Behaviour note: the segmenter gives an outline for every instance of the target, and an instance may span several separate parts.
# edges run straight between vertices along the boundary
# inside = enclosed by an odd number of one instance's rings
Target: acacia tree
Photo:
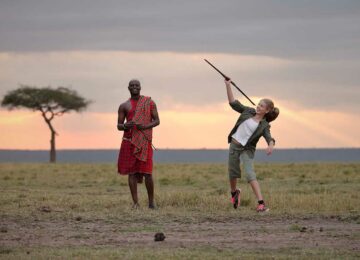
[[[77,92],[64,87],[59,87],[55,89],[48,87],[40,88],[22,85],[20,88],[8,92],[4,97],[1,103],[1,106],[6,107],[10,110],[17,108],[26,108],[31,110],[40,112],[51,132],[50,147],[50,162],[56,162],[55,136],[58,135],[53,126],[52,121],[56,116],[61,116],[65,113],[73,111],[79,112],[85,109],[90,102],[77,94]]]

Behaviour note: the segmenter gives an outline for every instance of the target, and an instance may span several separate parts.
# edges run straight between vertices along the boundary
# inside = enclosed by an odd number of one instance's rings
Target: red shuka
[[[133,135],[133,129],[127,130],[129,131],[124,131],[123,138],[120,149],[118,159],[118,172],[122,175],[134,174],[135,173],[152,174],[153,162],[152,158],[153,156],[153,151],[151,146],[151,142],[148,142],[146,160],[140,160],[136,157],[134,153],[136,152],[135,147],[130,140],[132,139]],[[131,109],[126,116],[126,120],[130,121],[133,119],[138,102],[137,100],[130,99],[131,105]],[[153,101],[152,100],[150,103],[150,112],[155,108]]]

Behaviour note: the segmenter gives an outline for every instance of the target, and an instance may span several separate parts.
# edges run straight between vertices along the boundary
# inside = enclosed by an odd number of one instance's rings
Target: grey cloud
[[[96,50],[203,52],[236,53],[244,55],[261,55],[284,58],[295,63],[284,68],[275,68],[248,72],[238,71],[234,68],[226,70],[249,95],[264,96],[273,96],[283,99],[295,100],[305,107],[313,108],[334,109],[339,108],[350,112],[357,108],[360,95],[360,25],[360,0],[348,1],[325,0],[311,1],[304,0],[222,1],[207,0],[191,1],[172,1],[168,0],[152,1],[126,1],[64,0],[60,1],[38,0],[19,1],[7,0],[0,0],[0,52],[41,52],[65,50]],[[72,85],[87,97],[96,101],[90,109],[94,111],[115,111],[120,101],[128,98],[126,84],[130,78],[135,77],[133,68],[124,67],[127,71],[122,74],[110,73],[99,76],[99,72],[93,73],[66,62],[49,68],[43,65],[34,72],[31,77],[26,75],[37,65],[29,61],[29,67],[20,66],[24,60],[12,65],[15,72],[8,73],[8,77],[0,77],[0,95],[18,83],[46,85]],[[170,95],[178,102],[188,104],[206,104],[223,101],[225,97],[221,78],[199,61],[191,63],[168,63],[168,71],[161,71],[162,66],[149,70],[149,67],[139,67],[138,72],[143,83],[144,94],[150,94],[160,103]],[[91,65],[92,71],[98,69],[96,65]],[[98,65],[106,68],[106,61]],[[183,72],[175,71],[183,67]]]
[[[360,2],[327,0],[313,1],[216,1],[206,0],[196,1],[81,1],[43,1],[39,0],[25,1],[16,1],[2,0],[0,4],[0,51],[42,51],[65,50],[111,50],[156,51],[205,52],[221,52],[264,55],[284,57],[329,58],[345,57],[349,59],[360,58]]]
[[[167,109],[171,107],[172,103],[196,106],[210,106],[215,103],[226,102],[226,96],[223,79],[199,57],[194,58],[190,55],[170,54],[159,53],[155,56],[150,53],[114,53],[104,52],[91,54],[91,52],[74,54],[66,52],[55,53],[10,54],[8,58],[0,58],[0,66],[2,70],[0,77],[0,97],[20,83],[41,86],[50,85],[72,87],[87,98],[96,101],[90,106],[89,111],[116,113],[119,104],[129,98],[127,87],[128,81],[132,78],[139,78],[143,87],[142,94],[152,96],[158,104],[160,109]],[[357,111],[360,95],[359,61],[344,61],[340,60],[330,62],[308,61],[281,61],[280,64],[268,62],[266,58],[259,58],[256,64],[245,65],[246,59],[242,60],[241,56],[212,55],[211,60],[237,83],[240,88],[250,96],[267,97],[272,97],[276,100],[285,100],[303,108],[327,110]],[[234,90],[237,97],[248,103],[241,95]],[[263,59],[264,65],[260,64]]]

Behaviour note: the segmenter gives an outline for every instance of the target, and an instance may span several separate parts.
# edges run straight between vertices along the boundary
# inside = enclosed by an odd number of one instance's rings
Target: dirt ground
[[[193,224],[177,222],[164,223],[160,226],[144,223],[125,223],[120,220],[107,221],[103,219],[95,220],[86,220],[79,218],[72,219],[68,221],[59,220],[17,219],[2,217],[1,222],[0,245],[7,248],[36,247],[91,246],[98,246],[103,245],[121,247],[137,245],[166,248],[189,248],[205,246],[209,246],[219,249],[255,249],[266,248],[270,249],[289,248],[305,248],[340,249],[360,254],[360,225],[355,221],[345,221],[337,218],[325,217],[279,218],[268,216],[260,216],[259,218],[237,219],[230,219],[219,222],[205,222]],[[156,232],[164,232],[166,240],[161,242],[154,242],[154,236]]]

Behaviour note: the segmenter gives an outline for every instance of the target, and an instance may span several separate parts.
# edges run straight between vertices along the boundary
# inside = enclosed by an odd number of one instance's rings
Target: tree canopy
[[[74,111],[79,112],[85,109],[90,102],[77,94],[77,92],[64,87],[59,87],[55,89],[49,87],[39,88],[24,85],[19,88],[8,92],[3,99],[0,106],[6,107],[11,110],[15,108],[27,108],[36,111],[40,111],[42,116],[43,117],[51,132],[50,162],[56,162],[55,138],[56,132],[51,122],[56,116],[60,116],[67,112]]]
[[[24,107],[33,110],[39,110],[46,113],[51,111],[55,115],[60,115],[69,111],[73,110],[78,112],[86,108],[90,101],[85,100],[84,98],[78,95],[76,91],[63,87],[59,87],[55,89],[48,87],[41,88],[26,86],[22,86],[19,88],[11,91],[7,93],[2,101],[1,105],[10,109]]]

